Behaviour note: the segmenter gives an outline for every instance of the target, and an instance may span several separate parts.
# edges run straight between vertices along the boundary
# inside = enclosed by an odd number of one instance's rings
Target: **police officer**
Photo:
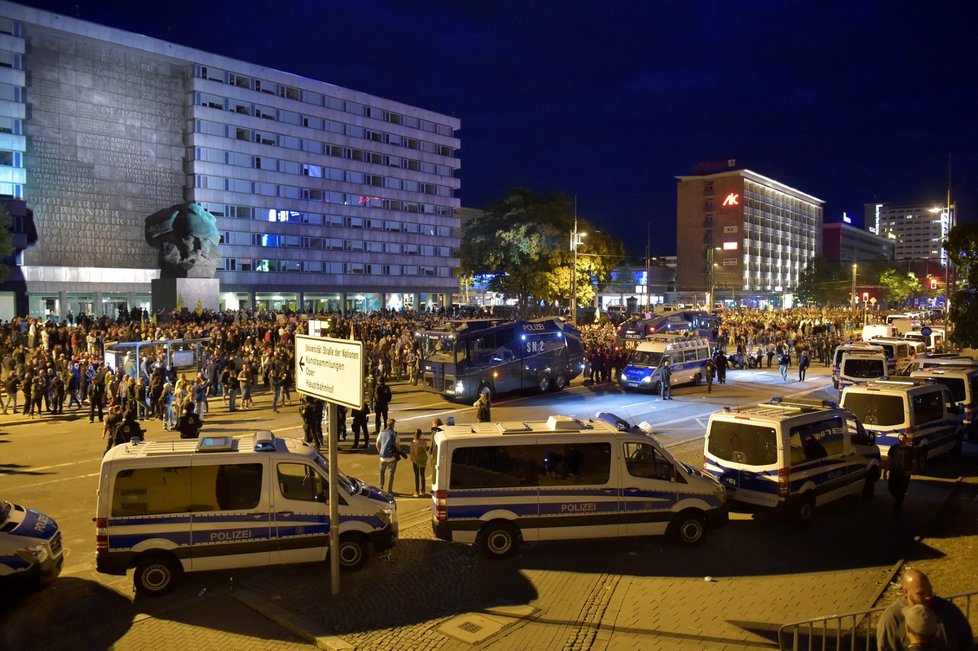
[[[913,468],[913,450],[908,443],[906,436],[902,434],[899,437],[899,444],[891,447],[888,453],[888,478],[887,483],[889,491],[894,500],[894,513],[899,515],[909,485]]]
[[[660,394],[662,400],[671,400],[671,380],[672,372],[669,360],[667,358],[660,370]]]

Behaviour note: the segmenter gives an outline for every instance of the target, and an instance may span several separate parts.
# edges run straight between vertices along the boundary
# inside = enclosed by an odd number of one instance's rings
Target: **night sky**
[[[950,155],[952,193],[960,221],[978,221],[978,4],[972,0],[936,1],[743,2],[463,0],[428,2],[409,0],[277,0],[152,0],[25,0],[23,4],[283,70],[455,116],[461,119],[461,205],[480,209],[514,186],[577,196],[579,215],[624,240],[630,253],[643,254],[650,223],[654,256],[675,253],[676,175],[690,175],[698,164],[736,159],[737,164],[825,200],[825,220],[838,221],[843,211],[861,219],[864,203],[910,201],[945,203]]]

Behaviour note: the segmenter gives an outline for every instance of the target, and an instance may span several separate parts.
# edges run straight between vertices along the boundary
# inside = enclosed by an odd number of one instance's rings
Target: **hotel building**
[[[779,304],[792,292],[808,262],[820,252],[824,202],[818,198],[746,169],[737,169],[708,174],[677,177],[677,293],[693,293],[700,303],[708,295],[746,299],[762,304],[769,302]]]
[[[38,242],[19,253],[15,275],[26,289],[26,309],[37,316],[85,313],[115,316],[117,308],[150,307],[150,282],[159,275],[155,251],[144,239],[145,217],[179,202],[197,202],[216,216],[222,241],[218,272],[222,308],[255,307],[346,311],[445,303],[457,287],[458,207],[459,119],[323,82],[0,0],[0,193],[24,200],[33,213]]]

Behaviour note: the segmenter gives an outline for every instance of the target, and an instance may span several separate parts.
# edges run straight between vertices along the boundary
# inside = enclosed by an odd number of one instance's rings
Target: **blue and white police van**
[[[625,389],[655,392],[659,390],[661,370],[666,361],[670,362],[672,386],[690,383],[697,386],[704,380],[706,361],[711,355],[711,341],[704,337],[691,337],[680,334],[660,334],[651,336],[636,347],[620,375],[620,385]]]
[[[843,390],[841,401],[842,406],[853,413],[874,436],[885,461],[890,447],[899,443],[899,437],[904,436],[913,449],[918,470],[924,470],[928,460],[944,453],[960,453],[963,444],[964,426],[964,412],[956,403],[948,387],[924,378],[900,378],[854,385]]]
[[[62,544],[62,534],[55,520],[37,511],[11,502],[0,500],[0,586],[15,580],[48,582],[60,574],[64,558]]]
[[[812,518],[817,507],[851,494],[872,496],[881,473],[880,452],[872,437],[850,413],[831,402],[805,399],[783,399],[776,397],[769,402],[718,411],[710,416],[704,443],[704,469],[724,485],[731,508],[749,511],[770,510],[794,517],[800,524],[807,524]]]
[[[212,437],[189,440],[132,443],[114,446],[102,459],[97,499],[96,532],[96,563],[98,572],[120,576],[135,567],[134,582],[137,592],[153,596],[166,592],[182,572],[322,561],[326,560],[332,528],[329,518],[329,463],[317,450],[298,439],[276,437],[270,431],[257,431],[253,435]],[[398,530],[396,503],[388,493],[338,472],[341,522],[339,528],[340,567],[353,570],[365,564],[371,546],[376,552],[395,546]]]
[[[650,434],[611,414],[599,414],[595,420],[580,420],[566,416],[551,416],[545,421],[481,423],[446,426],[433,437],[431,458],[434,464],[432,531],[442,540],[478,545],[491,558],[513,554],[521,542],[671,534],[683,546],[694,546],[705,538],[709,527],[723,526],[728,518],[724,490],[716,480],[679,461]]]

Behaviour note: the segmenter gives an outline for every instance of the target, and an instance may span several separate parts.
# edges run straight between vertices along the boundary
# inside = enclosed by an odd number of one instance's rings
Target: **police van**
[[[889,375],[894,375],[904,370],[913,360],[916,354],[916,346],[911,346],[916,342],[911,342],[907,340],[898,338],[883,338],[880,337],[871,339],[868,343],[880,346],[884,351],[887,357],[890,371]]]
[[[705,471],[722,482],[732,508],[748,510],[769,510],[794,517],[800,524],[807,524],[813,517],[815,508],[850,494],[872,496],[881,473],[881,454],[872,437],[852,415],[832,402],[801,399],[783,399],[776,397],[767,402],[714,412],[710,417],[704,443]]]
[[[942,384],[948,388],[954,401],[962,411],[964,426],[968,434],[969,439],[973,441],[978,433],[978,425],[975,420],[978,415],[978,365],[965,365],[959,366],[943,365],[936,367],[912,372],[910,377],[921,377]]]
[[[37,511],[6,501],[0,500],[0,587],[9,581],[18,580],[47,582],[59,576],[63,563],[62,535],[55,520]]]
[[[913,362],[908,366],[904,375],[909,375],[918,370],[925,370],[947,366],[952,367],[978,367],[978,361],[970,357],[958,355],[941,354],[939,355],[928,355],[915,358]]]
[[[96,567],[100,573],[123,575],[134,566],[134,585],[139,594],[155,595],[165,593],[182,572],[322,561],[326,558],[332,529],[329,517],[329,463],[317,450],[298,439],[280,438],[267,431],[239,437],[208,437],[187,441],[135,442],[114,446],[102,459],[97,497]],[[398,531],[395,501],[388,493],[338,472],[340,567],[355,570],[365,562],[371,545],[376,552],[394,546]]]
[[[580,420],[565,416],[551,416],[545,421],[481,423],[447,426],[433,437],[431,457],[434,465],[432,530],[438,539],[478,545],[488,557],[501,557],[513,554],[521,542],[670,534],[684,547],[701,543],[710,527],[725,525],[728,516],[723,488],[716,480],[679,461],[649,433],[611,414],[600,414],[593,420]]]
[[[840,390],[857,383],[880,379],[887,379],[889,372],[887,359],[881,348],[874,349],[845,351],[842,355],[838,371],[838,378],[836,382],[836,388]]]
[[[661,334],[650,336],[636,347],[620,375],[620,383],[623,388],[656,392],[659,388],[662,367],[666,361],[670,362],[672,386],[689,383],[697,386],[704,380],[706,361],[711,355],[711,341],[704,337],[691,337],[680,334]]]
[[[840,381],[840,372],[843,355],[852,352],[872,352],[876,353],[882,351],[882,347],[866,342],[864,343],[848,343],[837,346],[833,354],[832,361],[832,379],[834,388],[841,390]],[[889,374],[889,363],[887,359],[887,374]]]
[[[855,415],[869,432],[873,433],[885,461],[890,447],[899,443],[899,437],[904,435],[914,450],[917,468],[923,471],[929,459],[946,452],[960,453],[963,439],[963,415],[946,386],[921,378],[901,378],[849,386],[843,392],[840,404]]]

